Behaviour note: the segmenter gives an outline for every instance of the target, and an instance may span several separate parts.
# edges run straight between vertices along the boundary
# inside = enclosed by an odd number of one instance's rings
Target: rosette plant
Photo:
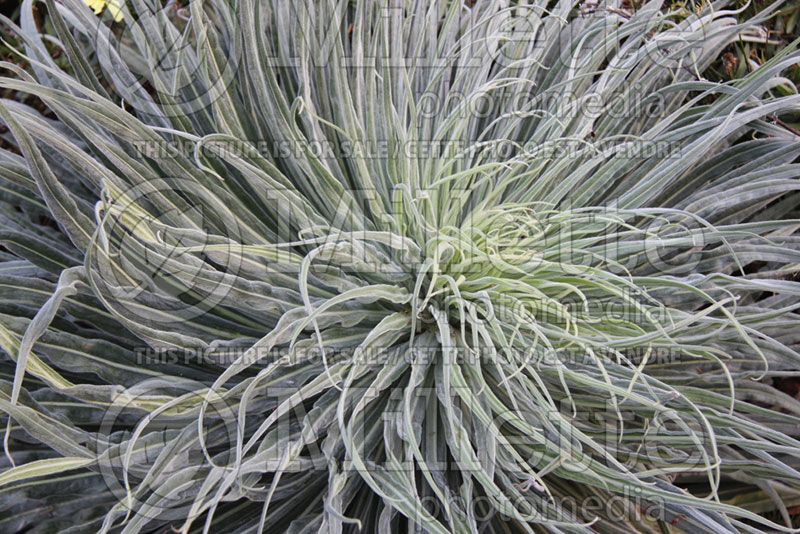
[[[23,0],[19,21],[2,20],[15,60],[2,62],[0,120],[5,126],[0,161],[0,333],[4,456],[0,482],[0,532],[338,533],[727,532],[792,531],[792,508],[800,503],[800,402],[770,384],[799,373],[800,139],[796,127],[800,97],[784,73],[800,61],[795,42],[729,84],[707,81],[702,75],[729,42],[758,39],[780,1],[743,23],[725,0],[676,10],[659,2],[545,0],[452,2],[193,0],[183,5],[137,0],[98,15],[81,0]]]

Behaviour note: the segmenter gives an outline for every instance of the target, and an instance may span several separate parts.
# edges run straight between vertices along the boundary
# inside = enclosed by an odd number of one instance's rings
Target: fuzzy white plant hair
[[[117,23],[78,0],[23,1],[19,23],[3,18],[27,68],[3,61],[0,88],[44,103],[40,110],[10,98],[0,102],[0,119],[7,127],[0,162],[0,408],[7,416],[0,502],[0,532],[25,532],[342,533],[693,532],[792,531],[788,508],[800,504],[800,402],[767,385],[767,379],[798,375],[800,140],[788,123],[800,113],[800,95],[781,73],[800,61],[794,42],[740,80],[716,84],[701,76],[729,42],[748,36],[781,2],[742,24],[724,0],[677,12],[654,0],[634,10],[617,1],[442,2],[191,0],[186,7],[149,0],[128,0]]]

